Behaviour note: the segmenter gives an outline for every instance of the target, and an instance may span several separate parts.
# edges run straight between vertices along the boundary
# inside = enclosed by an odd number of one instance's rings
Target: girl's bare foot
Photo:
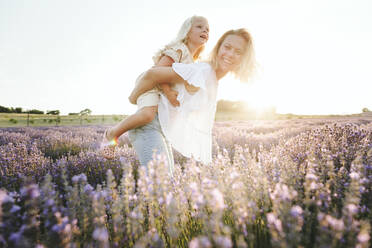
[[[109,133],[110,133],[110,129],[106,129],[103,135],[102,141],[101,143],[100,152],[104,158],[105,157],[107,159],[113,159],[115,156],[115,148],[117,145],[117,139],[115,138],[110,138]]]

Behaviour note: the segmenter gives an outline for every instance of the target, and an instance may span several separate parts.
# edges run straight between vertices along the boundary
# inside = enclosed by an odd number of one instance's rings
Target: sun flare
[[[277,107],[276,97],[276,93],[271,90],[268,84],[255,83],[251,85],[243,84],[233,79],[230,78],[225,81],[221,80],[219,91],[219,98],[220,98],[232,101],[243,101],[245,104],[245,109],[247,110],[256,112],[257,114],[261,114],[266,112],[275,110]]]

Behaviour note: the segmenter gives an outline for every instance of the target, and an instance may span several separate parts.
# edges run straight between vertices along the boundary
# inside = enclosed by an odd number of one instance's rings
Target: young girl
[[[153,58],[155,66],[171,66],[174,62],[185,63],[192,63],[199,58],[200,53],[202,52],[209,37],[209,26],[206,18],[199,16],[192,16],[185,21],[181,27],[176,39],[165,47],[165,48],[157,52]],[[161,88],[162,92],[173,106],[178,106],[177,97],[178,93],[172,89],[170,84],[166,83],[158,84],[159,87],[154,87],[143,93],[133,104],[137,103],[138,107],[138,111],[134,114],[129,116],[125,119],[113,127],[107,129],[104,133],[103,141],[101,147],[106,158],[113,157],[114,147],[117,143],[117,139],[124,133],[131,129],[139,127],[151,122],[154,118],[157,112],[159,99],[159,88]],[[136,83],[139,81],[142,75],[138,78]]]
[[[171,157],[171,149],[167,145],[160,142],[155,142],[151,139],[162,139],[162,135],[178,151],[186,157],[194,157],[195,159],[204,163],[209,163],[212,159],[212,129],[216,108],[216,100],[218,80],[225,76],[228,72],[232,72],[236,77],[242,81],[246,81],[251,75],[255,67],[255,62],[254,53],[251,35],[244,29],[239,29],[226,32],[218,41],[214,48],[208,61],[192,64],[175,63],[170,67],[154,67],[145,72],[134,89],[129,98],[130,102],[134,103],[141,94],[161,83],[168,82],[176,83],[175,88],[179,93],[180,106],[176,108],[170,104],[162,94],[158,107],[158,121],[160,128],[156,131],[160,134],[155,138],[149,138],[149,129],[145,129],[131,130],[129,135],[132,136],[131,141],[139,157],[141,164],[145,166],[152,158],[153,149],[162,150],[165,155]],[[193,89],[190,93],[189,87],[193,85]],[[170,171],[172,171],[172,162],[170,162]]]

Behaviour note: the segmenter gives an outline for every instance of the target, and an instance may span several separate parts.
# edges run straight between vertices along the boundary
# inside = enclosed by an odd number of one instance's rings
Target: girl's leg
[[[136,104],[139,96],[147,91],[148,91],[154,88],[157,84],[154,80],[152,80],[151,76],[149,72],[150,71],[147,71],[143,73],[136,79],[135,87],[128,98],[129,100],[132,104]]]
[[[151,106],[147,107],[144,107],[139,110],[134,114],[127,117],[119,123],[112,127],[107,130],[107,137],[105,137],[109,140],[118,139],[121,135],[129,130],[142,126],[143,126],[149,123],[154,119],[157,112],[157,106]]]

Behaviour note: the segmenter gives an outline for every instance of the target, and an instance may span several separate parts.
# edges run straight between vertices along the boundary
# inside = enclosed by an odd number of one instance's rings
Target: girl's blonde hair
[[[246,29],[242,28],[240,29],[230,30],[224,33],[220,38],[217,43],[214,47],[210,55],[209,60],[213,68],[216,69],[217,67],[217,58],[218,52],[222,44],[228,35],[236,35],[242,37],[246,42],[246,44],[242,59],[238,67],[232,72],[236,78],[243,82],[247,82],[248,80],[253,74],[256,68],[256,63],[253,45],[253,41],[251,35]]]
[[[182,25],[175,39],[164,47],[164,48],[159,50],[153,57],[153,60],[155,63],[158,62],[162,55],[163,51],[171,47],[176,46],[182,43],[183,43],[187,46],[188,39],[188,35],[191,29],[192,25],[195,20],[199,18],[203,18],[206,19],[205,17],[199,16],[194,15],[194,16],[187,18]],[[205,45],[202,45],[195,53],[193,56],[193,61],[198,60],[201,53],[205,48]]]

